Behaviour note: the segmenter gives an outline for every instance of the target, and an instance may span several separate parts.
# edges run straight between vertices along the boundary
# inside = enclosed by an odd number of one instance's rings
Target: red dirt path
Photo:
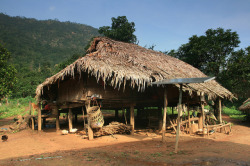
[[[227,165],[250,165],[250,129],[249,124],[230,119],[224,115],[224,120],[233,122],[232,132],[228,135],[223,133],[217,133],[211,136],[209,139],[196,136],[183,135],[180,139],[179,146],[179,154],[173,154],[174,149],[175,135],[166,134],[167,138],[165,143],[161,143],[161,136],[153,133],[148,133],[142,132],[133,136],[127,135],[122,135],[106,136],[97,138],[92,141],[89,141],[76,134],[61,135],[60,131],[55,133],[55,129],[48,129],[43,132],[38,133],[37,131],[27,130],[12,134],[8,134],[9,138],[7,142],[0,142],[0,165]],[[7,127],[11,120],[0,120],[0,128]]]

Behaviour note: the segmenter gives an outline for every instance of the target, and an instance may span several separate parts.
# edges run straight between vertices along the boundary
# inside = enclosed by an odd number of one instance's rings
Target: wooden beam
[[[220,97],[218,101],[219,113],[219,122],[221,125],[222,121],[222,112],[221,103],[221,99]]]
[[[202,92],[201,99],[201,109],[202,123],[202,132],[204,137],[205,135],[204,136],[205,133],[205,129],[204,131],[205,123],[205,118],[204,107],[205,97],[204,99],[204,95]]]
[[[187,107],[188,113],[188,131],[190,135],[191,133],[192,130],[191,129],[191,124],[190,115],[190,111],[189,102]]]
[[[162,142],[166,141],[165,140],[165,135],[166,127],[166,123],[167,109],[168,102],[167,97],[167,87],[165,87],[164,92],[164,108],[163,119],[162,134]]]
[[[40,103],[38,103],[38,131],[41,131],[42,127],[42,117],[41,110]]]
[[[57,107],[56,109],[56,130],[60,130],[60,122],[59,121],[60,113]]]
[[[72,121],[72,110],[73,109],[69,108],[68,118],[69,130],[69,131],[73,128]]]
[[[184,85],[180,84],[179,95],[178,111],[177,128],[176,138],[175,149],[175,153],[179,152],[178,151],[179,134],[180,132],[180,117],[181,119],[180,115],[182,114],[182,110],[181,106],[182,102],[182,86]]]
[[[131,129],[131,135],[134,135],[134,122],[135,124],[134,119],[134,105],[131,105],[130,108],[130,124],[132,128]]]

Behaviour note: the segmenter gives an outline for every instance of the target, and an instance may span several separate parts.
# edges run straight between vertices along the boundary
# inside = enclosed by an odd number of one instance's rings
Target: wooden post
[[[32,116],[31,119],[32,126],[32,130],[36,129],[35,128],[35,124],[34,120],[35,122],[35,117]]]
[[[85,116],[84,107],[82,107],[83,120],[84,124],[84,130],[86,128],[85,123]]]
[[[132,128],[131,133],[131,135],[134,135],[134,105],[131,105],[130,108],[130,124]]]
[[[118,120],[119,114],[118,109],[116,109],[115,112],[115,119]]]
[[[165,138],[166,124],[167,110],[168,101],[167,98],[167,87],[165,87],[164,92],[164,109],[163,118],[162,133],[162,142],[166,141],[165,140]]]
[[[191,133],[191,126],[190,115],[190,111],[189,102],[187,106],[188,114],[188,126],[189,130],[188,131],[190,135]]]
[[[93,138],[93,131],[91,127],[91,121],[89,116],[88,117],[88,134],[89,140],[93,140],[94,136]],[[89,111],[90,103],[88,100],[86,104],[85,107],[86,105],[87,114],[89,115]]]
[[[41,131],[42,127],[42,123],[41,110],[40,103],[38,103],[38,131]]]
[[[69,107],[68,118],[69,131],[73,128],[72,121],[72,109],[70,108]]]
[[[177,128],[176,138],[175,149],[175,153],[179,152],[178,151],[178,143],[179,139],[180,127],[180,119],[181,117],[180,116],[182,113],[181,105],[182,101],[182,86],[184,85],[180,84],[179,95],[178,111]]]
[[[218,103],[219,111],[218,109],[219,113],[219,122],[221,125],[222,121],[222,116],[221,112],[222,114],[221,103],[221,98],[219,98]]]
[[[204,131],[205,124],[205,120],[204,107],[205,97],[204,99],[204,95],[202,92],[201,99],[201,109],[202,123],[202,132],[204,137],[205,135],[204,136],[205,133],[205,129]]]
[[[60,117],[60,113],[57,107],[56,110],[56,130],[60,130],[60,123],[59,119]]]

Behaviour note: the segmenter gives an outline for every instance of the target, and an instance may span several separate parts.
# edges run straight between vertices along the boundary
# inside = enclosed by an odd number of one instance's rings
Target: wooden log
[[[60,113],[57,107],[56,110],[56,130],[60,130],[60,124],[59,120],[60,116]]]
[[[176,129],[170,118],[167,116],[168,120],[169,120],[171,125],[175,131],[176,133]]]
[[[219,123],[222,123],[222,118],[221,111],[222,113],[221,104],[221,99],[220,97],[218,101],[219,111]]]
[[[204,99],[204,95],[202,92],[201,99],[201,109],[202,123],[202,132],[204,137],[205,135],[205,129],[204,131],[205,124],[205,120],[204,107],[205,97]]]
[[[200,119],[197,117],[192,117],[194,118],[190,118],[190,122],[197,121]],[[184,120],[186,121],[183,121],[179,124],[183,125],[189,122],[188,120]],[[169,129],[173,127],[174,125],[174,127],[177,126],[177,123],[174,124],[169,127],[166,128]]]
[[[40,103],[38,103],[38,131],[41,131],[42,127],[42,119],[41,110]]]
[[[162,134],[162,142],[166,141],[165,140],[165,138],[166,124],[167,110],[168,101],[167,100],[167,87],[165,87],[164,92],[164,108],[163,119]]]
[[[68,121],[69,131],[73,128],[72,119],[72,110],[73,109],[69,108],[68,117]]]
[[[192,131],[191,126],[190,113],[189,102],[188,104],[188,108],[187,106],[188,112],[188,130],[189,134],[193,134],[191,133]]]
[[[130,124],[132,128],[131,129],[131,135],[134,135],[134,105],[131,105],[130,108]]]
[[[180,84],[179,95],[178,111],[177,128],[176,138],[175,149],[175,153],[179,152],[178,151],[178,143],[179,139],[180,127],[180,116],[182,113],[181,105],[182,101],[182,86],[184,85]]]

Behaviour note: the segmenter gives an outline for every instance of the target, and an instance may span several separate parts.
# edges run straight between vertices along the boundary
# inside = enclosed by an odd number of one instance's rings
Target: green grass
[[[29,101],[34,102],[35,102],[35,99],[31,97],[25,97],[27,98],[10,99],[9,100],[7,105],[5,100],[1,101],[0,112],[0,119],[1,119],[14,116],[20,115],[24,115],[28,113],[29,112],[25,112],[25,108],[29,107]]]
[[[228,107],[223,107],[223,113],[227,115],[231,118],[235,119],[244,120],[246,116],[247,115],[243,114],[244,113],[240,111],[235,108],[235,106],[234,106],[230,108]]]

